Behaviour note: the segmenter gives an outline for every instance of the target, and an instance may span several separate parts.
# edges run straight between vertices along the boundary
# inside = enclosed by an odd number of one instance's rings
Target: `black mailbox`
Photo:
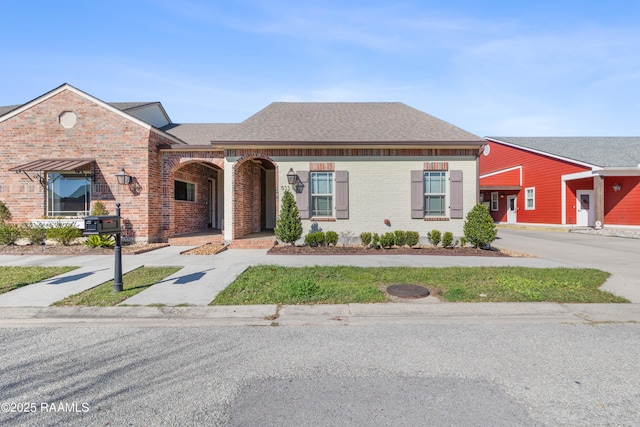
[[[84,218],[84,235],[93,235],[114,234],[121,233],[120,217],[116,216],[92,216]]]

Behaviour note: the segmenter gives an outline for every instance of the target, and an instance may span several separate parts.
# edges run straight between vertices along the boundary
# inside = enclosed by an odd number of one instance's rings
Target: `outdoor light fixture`
[[[289,171],[287,174],[287,180],[290,185],[292,185],[296,184],[297,179],[297,175],[296,174],[291,167]]]
[[[622,186],[618,183],[615,183],[612,188],[613,188],[613,191],[616,192],[620,191],[621,187]]]
[[[122,167],[120,172],[117,173],[116,176],[118,184],[123,185],[127,185],[131,183],[132,177],[126,173],[124,167]]]

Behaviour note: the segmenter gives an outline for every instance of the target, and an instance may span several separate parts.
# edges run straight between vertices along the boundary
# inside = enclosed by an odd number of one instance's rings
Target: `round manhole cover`
[[[407,284],[395,284],[387,287],[386,292],[391,295],[402,298],[421,298],[429,296],[430,292],[426,287],[417,285]]]

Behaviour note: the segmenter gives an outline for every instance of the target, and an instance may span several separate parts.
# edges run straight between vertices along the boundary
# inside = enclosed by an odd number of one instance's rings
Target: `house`
[[[313,228],[358,234],[363,231],[382,232],[400,229],[425,232],[435,229],[461,235],[465,215],[477,201],[478,156],[486,141],[457,127],[401,103],[273,103],[241,123],[173,123],[159,102],[131,103],[108,103],[65,84],[23,105],[0,108],[0,151],[6,163],[0,172],[0,199],[11,209],[14,223],[53,218],[81,218],[90,212],[92,204],[100,200],[112,214],[118,201],[121,205],[125,238],[146,241],[162,241],[196,232],[219,230],[221,239],[232,241],[274,228],[283,190],[294,190],[305,232]]]
[[[487,204],[495,221],[500,223],[603,227],[628,226],[640,226],[640,137],[489,137],[480,160],[480,200]]]

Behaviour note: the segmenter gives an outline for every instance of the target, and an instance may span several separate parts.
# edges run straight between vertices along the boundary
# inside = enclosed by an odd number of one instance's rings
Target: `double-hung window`
[[[334,172],[333,172],[311,172],[311,217],[333,217]]]
[[[424,171],[424,215],[430,217],[445,216],[446,177],[446,172],[442,171]]]
[[[535,208],[535,187],[525,188],[525,210],[534,210]]]
[[[81,216],[88,215],[90,211],[91,191],[91,177],[84,175],[75,173],[59,172],[49,172],[47,175],[47,216]]]
[[[497,192],[492,192],[491,195],[491,211],[498,211],[499,209],[499,193]]]

